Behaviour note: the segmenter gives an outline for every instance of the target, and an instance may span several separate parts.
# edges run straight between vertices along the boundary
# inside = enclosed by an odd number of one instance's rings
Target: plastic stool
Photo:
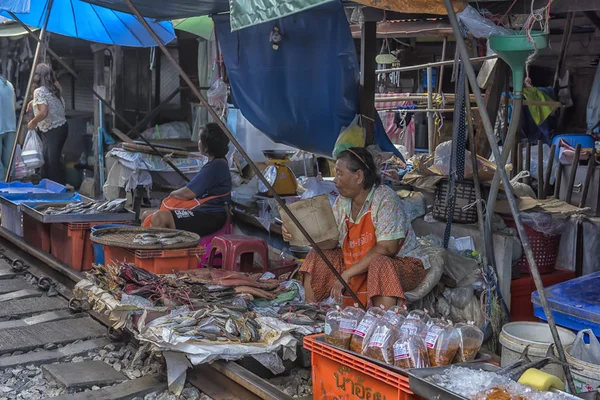
[[[254,268],[254,253],[256,253],[261,257],[263,265],[262,272],[268,272],[268,247],[265,240],[243,235],[221,235],[213,238],[211,242],[211,247],[209,259],[209,265],[213,266],[214,257],[218,248],[222,254],[222,269],[226,270],[242,272],[253,272]],[[240,263],[238,267],[237,260],[238,256],[240,259]]]
[[[210,248],[211,243],[214,238],[218,236],[228,235],[233,233],[233,225],[232,220],[228,219],[225,225],[218,231],[209,235],[201,237],[199,244],[206,248]],[[198,265],[198,268],[202,268],[203,264],[212,266],[212,262],[208,260],[210,256],[209,252],[207,252],[202,256],[201,261]],[[219,253],[215,255],[221,255]]]

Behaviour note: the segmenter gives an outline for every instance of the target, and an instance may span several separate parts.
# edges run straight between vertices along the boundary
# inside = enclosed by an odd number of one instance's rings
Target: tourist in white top
[[[34,117],[28,124],[29,129],[37,129],[43,144],[44,165],[41,172],[42,178],[48,178],[56,182],[64,183],[64,167],[61,162],[62,149],[67,138],[68,132],[68,127],[65,115],[65,108],[60,85],[51,67],[46,64],[40,64],[36,67],[33,82],[33,99],[28,105],[28,111],[33,105]]]
[[[4,181],[10,158],[15,137],[16,127],[16,101],[14,88],[10,82],[0,75],[0,181]]]

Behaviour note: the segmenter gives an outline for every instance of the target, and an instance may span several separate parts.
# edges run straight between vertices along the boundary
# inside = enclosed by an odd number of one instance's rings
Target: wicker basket
[[[525,231],[527,234],[529,241],[538,270],[540,274],[550,273],[555,271],[561,237],[561,235],[547,236],[537,231],[525,224],[523,224]],[[518,264],[521,274],[530,274],[529,263],[523,250],[523,255]],[[505,222],[508,227],[517,228],[513,218],[505,217]]]
[[[464,181],[455,181],[456,196],[452,221],[454,223],[474,223],[478,221],[477,209],[475,205],[476,197],[475,187],[473,181]],[[449,183],[449,179],[445,178],[439,181],[435,192],[435,196],[432,213],[433,217],[440,221],[447,222],[447,199]]]

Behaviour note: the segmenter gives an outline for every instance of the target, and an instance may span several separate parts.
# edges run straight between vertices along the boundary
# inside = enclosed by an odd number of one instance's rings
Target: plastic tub
[[[591,329],[597,337],[600,337],[600,305],[598,301],[598,287],[600,287],[600,272],[596,272],[558,284],[546,289],[546,293],[550,307],[556,323],[564,327],[577,331],[584,329]],[[538,292],[534,292],[531,296],[531,301],[534,307],[534,315],[542,319],[546,319],[539,300]]]
[[[503,367],[517,361],[526,347],[529,346],[528,353],[529,358],[534,361],[544,358],[551,343],[553,343],[552,335],[548,325],[544,323],[530,322],[515,322],[504,325],[499,340],[502,346],[501,361],[501,366]],[[561,327],[557,327],[562,344],[565,347],[572,345],[577,336],[570,331]],[[541,370],[558,377],[559,379],[564,380],[564,372],[562,366],[555,364],[550,364]]]
[[[559,146],[560,139],[562,139],[566,142],[572,147],[576,147],[577,144],[581,144],[582,151],[585,149],[590,149],[590,150],[595,148],[595,142],[593,136],[585,134],[578,134],[562,134],[555,136],[552,140],[552,144],[556,145],[555,159],[558,159],[560,149]]]
[[[105,261],[104,245],[92,242],[93,250],[94,254],[95,264],[100,265],[104,265]],[[126,226],[121,224],[104,224],[100,225],[96,225],[91,227],[91,231],[92,233],[99,229]]]

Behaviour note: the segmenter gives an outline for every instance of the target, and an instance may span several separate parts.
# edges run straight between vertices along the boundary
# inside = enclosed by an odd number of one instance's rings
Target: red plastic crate
[[[531,295],[536,289],[532,276],[525,276],[511,281],[511,296],[510,311],[511,321],[526,321],[539,322],[538,318],[534,316],[533,305],[531,301]],[[555,271],[541,276],[544,288],[575,278],[574,271],[557,268]]]
[[[94,256],[92,243],[90,236],[92,226],[111,223],[120,224],[130,224],[126,221],[121,222],[101,222],[79,223],[56,223],[50,224],[50,253],[64,263],[74,269],[81,271],[90,270],[94,262]]]
[[[23,237],[25,242],[36,248],[48,253],[50,253],[51,244],[50,229],[50,224],[45,224],[28,215],[28,214],[23,213]]]
[[[420,397],[411,392],[408,377],[392,371],[328,345],[315,339],[321,335],[312,335],[304,338],[304,348],[312,353],[312,369],[313,397],[321,399],[371,399],[404,400],[420,399]]]
[[[538,270],[539,270],[540,274],[545,274],[553,272],[556,268],[556,264],[561,236],[562,235],[547,236],[537,231],[526,225],[524,225]],[[529,263],[523,250],[523,255],[518,265],[522,274],[530,274]],[[516,228],[514,219],[507,217],[505,220],[506,225],[512,228]]]
[[[111,246],[104,246],[105,256],[105,261],[127,261],[133,263],[139,267],[156,274],[170,274],[173,270],[182,271],[198,268],[199,261],[206,252],[205,246],[198,246],[193,248],[168,250],[135,250],[122,248]]]

